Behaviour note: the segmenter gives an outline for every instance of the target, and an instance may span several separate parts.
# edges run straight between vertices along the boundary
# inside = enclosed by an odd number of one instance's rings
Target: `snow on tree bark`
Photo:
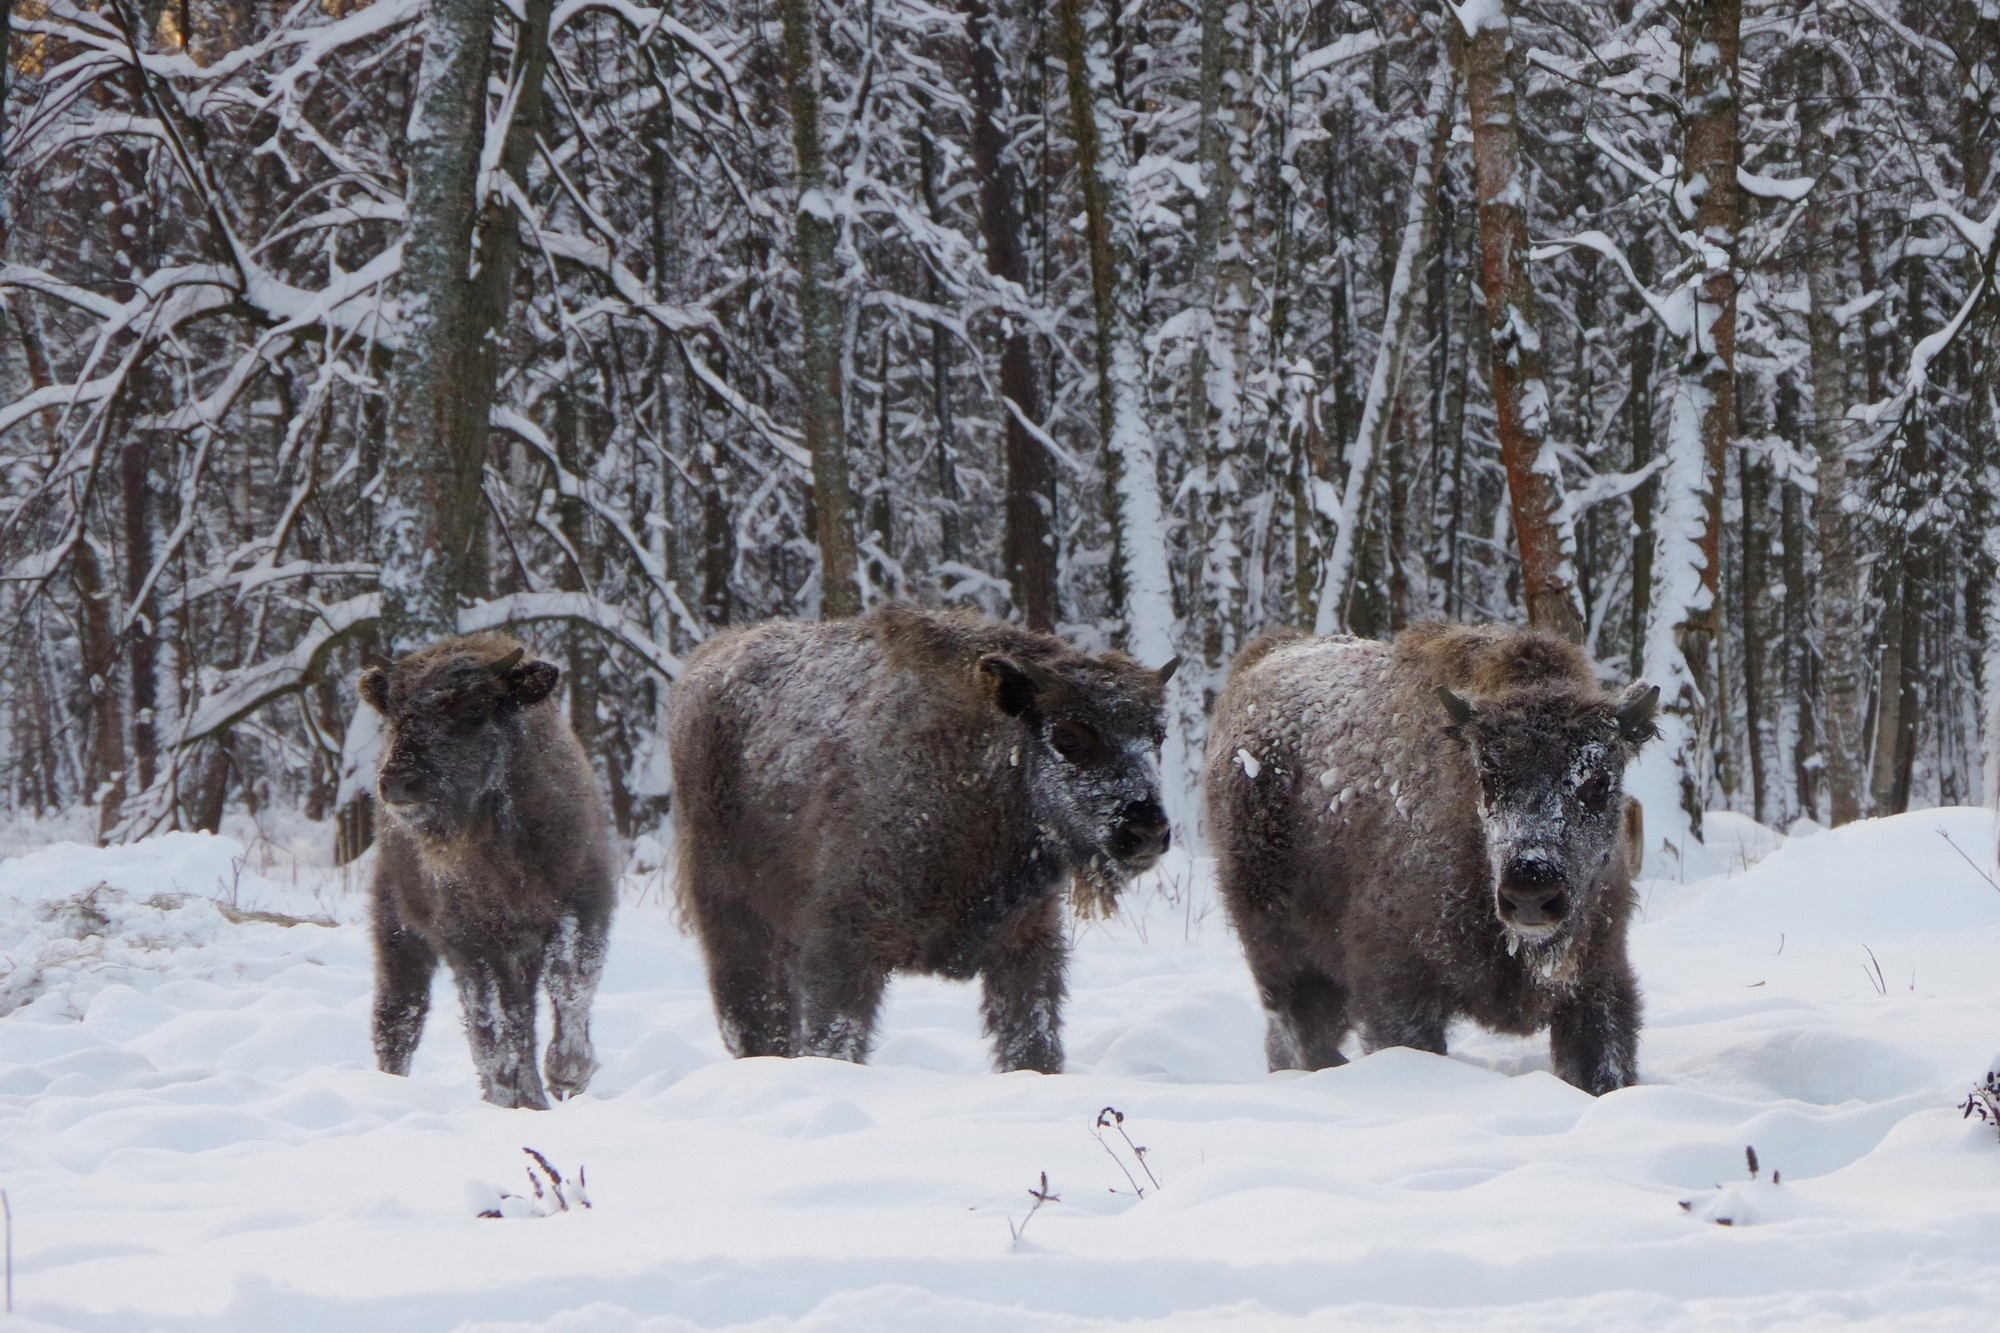
[[[403,344],[398,354],[377,519],[385,644],[395,654],[456,633],[459,604],[479,591],[476,550],[482,519],[480,498],[490,385],[478,383],[481,328],[470,279],[485,121],[486,89],[494,0],[431,0],[423,21],[423,52],[408,130],[408,165],[402,269],[398,286]]]
[[[1691,225],[1696,271],[1689,279],[1692,317],[1672,398],[1656,512],[1656,547],[1645,658],[1645,678],[1662,688],[1661,743],[1641,759],[1630,786],[1646,810],[1648,839],[1681,851],[1701,837],[1701,816],[1709,795],[1712,735],[1717,694],[1716,647],[1719,596],[1722,475],[1733,429],[1737,280],[1735,275],[1738,209],[1740,0],[1690,0],[1683,16],[1683,169],[1673,200],[1681,219]]]

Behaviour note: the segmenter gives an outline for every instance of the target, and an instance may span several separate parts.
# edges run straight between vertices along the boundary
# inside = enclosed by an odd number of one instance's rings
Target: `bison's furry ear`
[[[386,672],[377,666],[364,671],[359,678],[358,690],[363,701],[380,713],[386,713],[388,705],[388,681]]]
[[[1045,671],[1035,663],[998,654],[987,654],[978,659],[977,670],[979,680],[1001,710],[1012,716],[1020,716],[1033,707],[1037,699],[1052,682]]]
[[[1438,686],[1435,693],[1454,726],[1464,726],[1471,723],[1477,716],[1477,711],[1472,705],[1447,687]]]
[[[554,691],[560,679],[560,670],[554,663],[537,660],[510,667],[506,672],[506,696],[509,703],[516,707],[524,708],[539,703]]]
[[[1621,694],[1614,713],[1614,720],[1622,737],[1630,744],[1637,745],[1659,736],[1659,731],[1653,720],[1661,690],[1643,681],[1635,681]]]

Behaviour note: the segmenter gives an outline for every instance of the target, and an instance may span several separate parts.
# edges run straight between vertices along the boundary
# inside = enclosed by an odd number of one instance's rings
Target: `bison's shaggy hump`
[[[1273,1068],[1338,1065],[1342,1037],[1357,1026],[1369,1048],[1398,1043],[1442,1052],[1448,1021],[1462,1014],[1498,1030],[1524,1033],[1549,1027],[1557,1073],[1592,1092],[1625,1085],[1633,1079],[1639,1002],[1623,946],[1633,896],[1621,848],[1623,764],[1649,735],[1654,692],[1638,685],[1616,697],[1599,688],[1581,651],[1554,636],[1507,628],[1422,624],[1385,643],[1345,637],[1266,636],[1244,651],[1217,706],[1204,772],[1209,826],[1218,856],[1220,886],[1271,1019],[1267,1050]]]
[[[982,979],[986,1025],[1002,1068],[1060,1069],[1059,1016],[1066,948],[1057,890],[1074,875],[1108,883],[1148,864],[1164,848],[1168,829],[1158,801],[1156,757],[1163,678],[1125,657],[1083,655],[1057,638],[960,614],[888,607],[850,621],[768,624],[719,634],[694,653],[674,691],[670,728],[679,852],[678,900],[702,940],[724,1042],[734,1054],[866,1056],[887,975],[903,969]]]
[[[1469,694],[1493,696],[1536,687],[1570,687],[1595,695],[1596,678],[1582,650],[1561,637],[1545,632],[1490,625],[1475,626],[1428,621],[1409,628],[1395,639],[1395,651],[1438,683]]]

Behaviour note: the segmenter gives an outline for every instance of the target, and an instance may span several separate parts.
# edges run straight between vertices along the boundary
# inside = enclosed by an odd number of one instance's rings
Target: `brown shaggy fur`
[[[1358,1026],[1369,1049],[1397,1043],[1442,1053],[1449,1021],[1463,1015],[1495,1030],[1524,1033],[1550,1028],[1553,1063],[1560,1076],[1594,1093],[1626,1085],[1635,1079],[1639,1002],[1624,943],[1633,898],[1620,836],[1628,821],[1620,784],[1625,763],[1648,736],[1656,692],[1637,685],[1616,698],[1599,688],[1581,651],[1554,636],[1502,627],[1416,626],[1388,644],[1343,637],[1268,636],[1246,648],[1218,705],[1204,775],[1210,831],[1218,853],[1221,888],[1271,1020],[1266,1050],[1273,1068],[1340,1065],[1343,1035]]]
[[[680,864],[678,893],[706,951],[719,1024],[733,1054],[866,1056],[887,975],[902,969],[983,980],[985,1021],[1001,1068],[1060,1069],[1059,1014],[1067,949],[1057,891],[1075,873],[1110,885],[1154,860],[1168,839],[1156,788],[1162,678],[1121,655],[1082,655],[1057,638],[964,615],[889,607],[852,621],[768,624],[718,635],[695,653],[675,687],[671,726]]]
[[[373,1035],[379,1067],[405,1075],[425,1024],[432,976],[442,958],[458,985],[471,1047],[486,1099],[503,1106],[545,1108],[548,1096],[534,1061],[537,988],[547,987],[556,1026],[546,1057],[547,1089],[562,1098],[583,1090],[596,1066],[589,1037],[589,1010],[601,971],[615,884],[615,860],[604,803],[588,761],[553,697],[559,668],[527,657],[525,645],[505,635],[484,634],[437,643],[362,676],[362,698],[384,715],[385,736],[376,786],[384,814],[372,898],[378,963]]]

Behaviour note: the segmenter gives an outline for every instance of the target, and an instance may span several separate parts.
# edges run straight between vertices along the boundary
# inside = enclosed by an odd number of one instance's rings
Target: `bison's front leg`
[[[547,1089],[559,1100],[584,1091],[597,1067],[589,1032],[590,1010],[603,968],[609,916],[607,910],[589,909],[561,918],[548,945],[546,985],[551,1000],[554,1030],[545,1059]]]
[[[1622,958],[1604,975],[1586,976],[1557,1006],[1551,1020],[1551,1055],[1554,1072],[1565,1081],[1595,1096],[1637,1083],[1636,1069],[1640,1006],[1635,980]]]
[[[406,1077],[423,1031],[438,957],[431,945],[402,922],[392,895],[378,888],[374,911],[374,939],[376,951],[376,986],[373,1008],[372,1037],[379,1070]]]
[[[1064,1064],[1059,1015],[1065,994],[1067,951],[1059,899],[1053,895],[1004,926],[989,949],[982,970],[984,1030],[994,1044],[996,1067],[1003,1072],[1026,1069],[1050,1074],[1062,1072]]]
[[[452,951],[452,969],[460,994],[471,1052],[486,1101],[508,1108],[547,1109],[548,1103],[535,1060],[535,1003],[543,961],[543,941],[537,936],[506,938],[483,937]]]

